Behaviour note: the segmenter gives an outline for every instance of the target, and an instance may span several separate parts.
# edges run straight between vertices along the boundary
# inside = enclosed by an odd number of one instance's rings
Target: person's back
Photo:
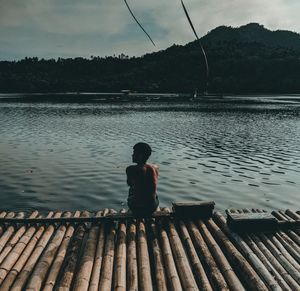
[[[158,176],[158,169],[155,165],[146,164],[147,160],[151,154],[151,150],[150,146],[144,143],[139,143],[134,146],[134,151],[132,157],[132,161],[138,165],[133,165],[126,168],[127,179],[127,183],[129,187],[128,204],[129,208],[135,215],[140,216],[147,216],[151,215],[153,211],[155,211],[158,205],[158,200],[156,191]]]

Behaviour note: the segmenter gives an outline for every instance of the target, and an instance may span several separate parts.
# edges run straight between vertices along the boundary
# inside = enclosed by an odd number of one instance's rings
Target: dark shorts
[[[135,216],[140,217],[147,217],[152,215],[152,214],[157,208],[159,204],[159,201],[157,196],[156,195],[156,199],[147,203],[143,206],[137,205],[132,201],[128,201],[128,206],[129,208]]]

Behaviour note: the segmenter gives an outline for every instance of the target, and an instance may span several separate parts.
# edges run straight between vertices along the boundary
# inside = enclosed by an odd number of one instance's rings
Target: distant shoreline
[[[300,94],[205,94],[199,94],[196,98],[193,94],[183,93],[127,93],[125,94],[121,92],[117,93],[105,92],[92,93],[86,92],[69,92],[65,93],[0,93],[0,102],[23,102],[30,103],[44,102],[67,103],[109,103],[124,102],[128,103],[133,102],[226,102],[226,103],[239,101],[244,102],[258,102],[258,103],[271,101],[300,103]]]

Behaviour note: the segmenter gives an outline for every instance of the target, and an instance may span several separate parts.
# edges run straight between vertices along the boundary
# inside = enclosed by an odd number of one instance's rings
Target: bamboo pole
[[[160,222],[158,225],[158,233],[160,237],[161,243],[161,247],[165,265],[165,270],[168,281],[168,290],[177,291],[181,291],[183,290],[181,284],[177,270],[175,264],[173,257],[169,240],[168,235],[166,231]]]
[[[284,217],[285,217],[285,220],[292,221],[294,221],[294,219],[285,213],[285,212],[281,210],[277,211]]]
[[[11,239],[10,243],[8,247],[12,246],[11,247],[11,251],[5,258],[0,266],[0,283],[1,285],[3,281],[7,274],[11,269],[18,259],[27,245],[34,234],[36,230],[36,228],[34,227],[30,227],[20,239],[17,243],[13,243]]]
[[[277,249],[277,248],[269,238],[265,235],[261,233],[257,235],[263,242],[274,256],[276,257],[279,262],[284,268],[294,279],[299,285],[300,283],[300,273],[287,259],[281,252],[281,251]]]
[[[0,213],[0,218],[3,218],[8,214],[4,211]],[[3,233],[3,228],[1,224],[0,227],[0,238]]]
[[[12,286],[13,291],[21,291],[35,266],[35,265],[42,253],[46,247],[55,229],[55,225],[49,225],[43,235],[38,242],[37,245],[34,250],[31,254],[25,265],[21,271],[20,271],[18,276]],[[59,217],[61,216],[61,212],[59,212],[54,215],[54,217]]]
[[[253,207],[252,212],[263,213],[267,213],[268,211],[264,209],[254,209]]]
[[[240,236],[235,233],[231,232],[226,223],[226,219],[219,213],[217,211],[214,215],[214,219],[218,222],[218,226],[213,222],[209,224],[210,228],[214,235],[222,244],[226,250],[226,253],[232,264],[236,266],[240,273],[245,278],[245,282],[250,290],[268,290],[264,283],[257,274],[258,273],[265,279],[268,285],[273,289],[281,289],[277,283],[271,275],[265,268],[256,256],[242,239]],[[240,253],[229,239],[235,242],[235,243],[243,254]],[[246,258],[250,261],[254,269],[250,265],[246,259]]]
[[[103,261],[103,265],[101,269],[101,273],[99,287],[99,291],[104,291],[111,290],[112,286],[113,266],[115,253],[114,252],[115,244],[114,246],[116,233],[115,229],[114,224],[115,223],[111,222],[107,224],[108,230],[108,232],[106,237],[104,253]],[[111,209],[110,213],[113,211]]]
[[[201,233],[206,243],[209,248],[211,253],[220,269],[230,289],[230,290],[239,291],[245,290],[243,286],[238,278],[224,254],[211,234],[202,220],[198,220],[198,226]],[[210,218],[207,223],[212,225],[212,222]]]
[[[14,233],[15,231],[15,226],[13,225],[9,225],[5,231],[2,235],[0,239],[0,253],[1,253],[5,246],[8,241]],[[19,212],[16,217],[19,218],[24,218],[25,215],[24,212]],[[14,217],[14,214],[11,214],[12,217]]]
[[[290,230],[287,231],[291,238],[300,246],[300,235],[297,235],[294,231]]]
[[[272,265],[284,279],[291,288],[293,290],[298,290],[300,287],[296,281],[293,278],[285,269],[281,264],[280,261],[276,255],[275,257],[272,253],[259,238],[257,235],[251,234],[250,236],[251,238],[256,244],[261,251]]]
[[[85,233],[85,224],[82,223],[77,226],[75,232],[74,236],[67,251],[67,252],[64,265],[64,271],[57,285],[56,290],[59,291],[66,291],[71,289],[71,287],[76,268],[78,260],[79,260],[79,254]],[[81,212],[81,217],[86,217],[90,214],[86,211]]]
[[[174,224],[173,222],[169,220],[167,224],[168,224],[168,233],[172,251],[176,266],[179,273],[179,276],[184,290],[198,290],[198,287],[194,277],[187,258],[185,252],[178,234]]]
[[[288,208],[285,212],[286,215],[287,213],[287,215],[295,220],[300,220],[300,215],[293,211],[289,209]]]
[[[267,258],[263,252],[259,248],[257,243],[252,239],[251,234],[244,234],[242,237],[248,245],[261,261],[266,267],[268,271],[272,274],[280,286],[283,290],[292,290],[284,279],[274,266],[272,264],[272,256],[270,262]],[[254,209],[251,211],[255,213],[257,212],[261,213],[264,211],[260,210],[256,210]],[[244,212],[249,213],[247,210]]]
[[[226,214],[231,213],[235,213],[235,209],[226,209],[225,212]]]
[[[291,240],[292,238],[292,241],[298,245],[299,248],[300,246],[300,236],[297,235],[294,231],[290,230],[286,230],[285,233],[289,235],[288,236]]]
[[[125,291],[126,289],[126,225],[125,221],[120,221],[119,224],[117,236],[116,254],[116,258],[114,268],[114,290],[119,291]],[[122,210],[121,213],[125,213],[125,210]]]
[[[300,230],[290,230],[288,229],[284,231],[289,235],[289,237],[294,241],[300,246]],[[278,220],[285,221],[293,221],[293,219],[289,217],[285,214],[277,211],[272,211],[272,213]]]
[[[300,246],[300,230],[291,230],[287,229],[286,231],[285,229],[285,233],[287,233],[290,238]],[[284,213],[279,212],[275,211],[273,211],[272,214],[276,217],[281,220],[290,220],[295,221],[293,220],[295,219],[291,218]]]
[[[300,247],[291,239],[286,234],[281,231],[278,231],[275,235],[275,236],[282,245],[291,255],[297,262],[299,265],[300,261]]]
[[[286,212],[281,214],[285,215],[288,219],[289,220],[293,221],[297,220],[300,220],[300,216],[299,214],[288,209],[289,210],[284,211]],[[299,229],[295,229],[294,231],[299,237],[300,235],[300,231]]]
[[[185,249],[189,257],[189,258],[194,276],[197,282],[197,284],[200,290],[207,291],[212,291],[212,288],[206,274],[203,266],[200,261],[189,234],[186,226],[183,221],[180,220],[178,224],[180,232],[181,238],[185,247]]]
[[[26,226],[21,226],[13,235],[10,239],[8,243],[6,244],[5,248],[1,251],[0,256],[0,264],[1,264],[8,254],[9,254],[13,247],[14,247],[25,232],[26,230]],[[38,211],[34,211],[30,216],[29,218],[33,218],[37,217],[38,213]]]
[[[299,271],[300,274],[300,266],[297,262],[293,257],[279,241],[272,233],[269,237],[270,238],[272,242],[277,248],[287,259],[290,263],[292,265]]]
[[[62,265],[65,257],[66,255],[67,249],[74,232],[74,227],[73,225],[69,225],[66,231],[62,242],[56,255],[48,275],[44,286],[43,291],[49,291],[53,290],[54,287]],[[73,217],[79,217],[80,215],[80,211],[76,211]]]
[[[138,278],[137,261],[136,240],[136,222],[137,221],[133,220],[129,222],[129,225],[127,233],[128,244],[127,253],[127,289],[130,291],[137,291],[138,289]]]
[[[147,237],[146,228],[144,223],[141,219],[137,223],[138,227],[137,228],[137,242],[138,266],[139,286],[139,290],[146,291],[151,291],[153,290],[152,285],[151,274],[151,270],[149,256],[148,252]]]
[[[35,246],[45,230],[45,226],[41,226],[34,234],[30,239],[30,240],[27,244],[27,238],[25,237],[23,241],[20,241],[20,248],[23,248],[23,246],[26,246],[24,250],[18,254],[19,250],[17,245],[16,250],[12,250],[19,255],[17,255],[17,260],[15,263],[13,258],[13,253],[11,255],[12,257],[7,257],[3,263],[3,269],[1,269],[1,288],[4,290],[9,290],[13,283],[15,279],[21,271],[26,262],[30,256]],[[53,216],[53,212],[49,212],[47,216],[49,218]],[[7,265],[6,263],[7,260]],[[12,267],[13,264],[13,269]]]
[[[188,221],[187,224],[188,229],[193,241],[195,247],[199,257],[200,257],[201,261],[205,262],[208,269],[208,273],[209,277],[214,289],[221,290],[229,290],[229,288],[223,276],[218,268],[216,263],[207,246],[200,232],[196,226],[193,221]]]
[[[27,285],[27,290],[41,290],[44,281],[46,277],[48,271],[53,261],[64,236],[66,230],[66,226],[64,225],[60,225],[54,234],[54,236],[46,247],[46,248],[34,269],[29,281]],[[72,216],[70,212],[67,212],[63,214],[64,217],[68,217]]]
[[[54,218],[50,219],[46,218],[37,218],[33,219],[27,218],[0,218],[0,224],[5,224],[9,223],[14,224],[29,224],[34,225],[32,224],[51,223],[56,223],[60,224],[67,223],[90,223],[111,222],[109,221],[115,222],[120,220],[133,219],[136,217],[132,215],[134,214],[125,213],[127,214],[113,213],[115,214],[111,214],[104,217],[94,217],[96,216],[90,217],[81,217],[77,218],[73,217],[69,218]],[[155,212],[153,213],[152,218],[164,218],[173,217],[175,212],[171,213],[167,213],[162,211],[160,212]]]
[[[160,247],[158,237],[157,227],[156,226],[154,221],[150,225],[151,232],[150,233],[150,239],[153,253],[154,269],[156,281],[156,290],[165,291],[167,291],[167,280],[165,272],[165,268],[163,263],[163,259],[162,250]]]
[[[291,220],[287,217],[285,217],[287,216],[283,214],[278,211],[272,211],[271,214],[276,218],[281,221]]]
[[[89,283],[92,272],[97,243],[97,239],[98,235],[99,227],[98,225],[93,225],[89,231],[89,232],[82,259],[80,263],[80,267],[78,271],[77,275],[75,279],[74,288],[72,288],[76,291],[84,290],[88,290],[89,286]],[[95,216],[98,217],[102,216],[102,212],[98,211]]]
[[[100,277],[101,269],[103,258],[103,253],[105,241],[105,224],[106,223],[102,222],[99,227],[99,233],[94,262],[93,268],[90,281],[89,290],[90,291],[97,291],[98,289]],[[104,209],[102,215],[105,216],[107,215],[109,211],[108,209]]]
[[[283,290],[292,291],[292,290],[288,285],[280,274],[267,258],[265,256],[261,250],[259,249],[257,245],[252,239],[249,235],[244,235],[243,238],[248,245],[261,261],[266,267],[268,271],[272,274],[282,289]]]

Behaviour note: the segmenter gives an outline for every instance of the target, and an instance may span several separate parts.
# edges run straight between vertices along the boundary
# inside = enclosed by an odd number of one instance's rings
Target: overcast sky
[[[183,44],[192,41],[194,37],[186,19],[179,0],[128,0],[134,13],[157,44],[157,48],[153,46],[133,20],[122,0],[0,0],[0,59],[5,60],[18,59],[28,56],[34,56],[48,58],[83,56],[81,57],[103,56],[123,53],[132,56],[139,56],[146,53],[164,49],[173,44]],[[300,32],[300,0],[184,0],[199,35],[202,36],[219,25],[238,26],[253,22],[257,22],[272,30],[285,29]]]

